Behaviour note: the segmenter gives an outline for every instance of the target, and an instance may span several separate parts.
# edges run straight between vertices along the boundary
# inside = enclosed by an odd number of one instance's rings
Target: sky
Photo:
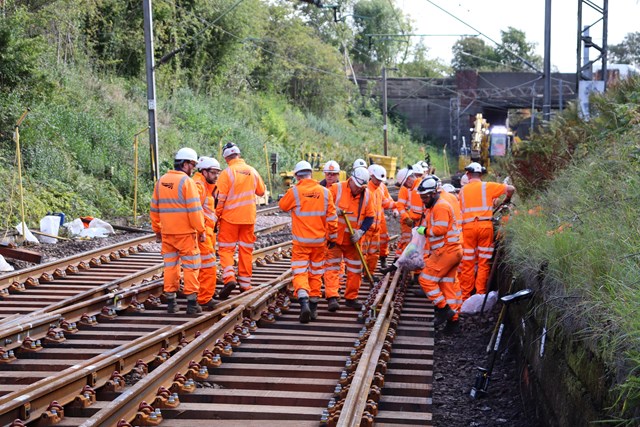
[[[496,41],[500,42],[500,30],[505,30],[510,26],[525,32],[527,41],[537,43],[535,52],[542,57],[544,52],[544,24],[545,0],[430,0],[434,3],[472,26]],[[578,0],[552,0],[551,33],[551,69],[563,72],[576,72],[577,27]],[[396,4],[413,20],[416,34],[478,34],[471,29],[447,14],[426,0],[396,0]],[[620,43],[629,32],[640,31],[640,0],[608,0],[609,20],[608,41],[609,45]],[[429,48],[429,58],[441,58],[448,65],[452,59],[451,48],[459,37],[423,37],[424,42]],[[591,7],[583,5],[583,26],[594,23],[602,14],[595,13]],[[592,28],[591,33],[594,43],[602,46],[602,25],[598,24]],[[591,0],[595,4],[601,6],[604,0]],[[495,47],[494,43],[482,37],[488,45]],[[591,49],[591,59],[595,58],[597,51]]]

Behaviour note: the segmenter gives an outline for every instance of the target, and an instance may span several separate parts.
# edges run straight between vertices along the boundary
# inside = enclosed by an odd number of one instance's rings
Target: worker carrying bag
[[[418,227],[414,227],[412,230],[412,236],[411,241],[407,245],[395,264],[400,268],[411,271],[425,268],[424,267],[424,249],[426,242],[426,237],[422,234],[418,234]]]

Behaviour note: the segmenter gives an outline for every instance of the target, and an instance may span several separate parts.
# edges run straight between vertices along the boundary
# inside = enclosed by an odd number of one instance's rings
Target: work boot
[[[444,334],[447,335],[455,335],[459,333],[460,331],[459,321],[457,320],[448,320],[446,323],[445,327],[443,329]]]
[[[202,313],[202,309],[201,307],[197,302],[197,294],[191,294],[187,295],[187,308],[186,313],[189,315]]]
[[[380,256],[380,268],[382,269],[386,269],[387,267],[387,258],[386,256],[382,256],[381,258]]]
[[[360,311],[362,308],[362,304],[356,299],[345,299],[345,305],[358,311]]]
[[[338,298],[336,297],[332,297],[328,298],[328,311],[330,312],[334,312],[338,310],[340,306],[339,307]]]
[[[234,281],[229,281],[231,282],[226,283],[223,288],[219,293],[219,298],[220,300],[224,300],[228,299],[232,291],[236,288],[238,282]]]
[[[179,312],[179,308],[175,297],[171,298],[167,298],[167,312],[171,314],[174,314]]]
[[[201,308],[204,310],[211,311],[217,306],[218,303],[219,302],[212,298],[207,302],[203,304],[201,304]]]
[[[311,312],[309,304],[309,299],[308,297],[304,297],[302,298],[298,298],[298,301],[300,305],[300,312],[299,321],[304,324],[309,323],[309,322],[311,318]]]
[[[434,322],[434,328],[450,320],[455,316],[455,312],[454,312],[447,303],[444,307],[440,308],[436,307],[435,309]]]
[[[310,319],[312,320],[316,320],[318,315],[317,310],[318,304],[318,300],[315,298],[311,299],[310,299],[309,305],[310,309]]]

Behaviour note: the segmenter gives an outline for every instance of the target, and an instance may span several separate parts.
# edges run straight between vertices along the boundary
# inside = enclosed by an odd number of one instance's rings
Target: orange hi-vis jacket
[[[460,193],[460,203],[462,214],[462,218],[463,228],[466,224],[477,221],[478,227],[485,228],[492,228],[493,210],[493,201],[501,195],[506,193],[507,185],[493,182],[484,182],[474,179],[464,186]]]
[[[381,183],[378,189],[382,194],[382,205],[383,209],[393,209],[396,207],[396,203],[390,195],[388,188],[384,183]]]
[[[169,235],[191,234],[196,232],[202,234],[205,230],[203,211],[198,190],[194,181],[182,171],[171,170],[159,179],[155,186],[150,208],[150,216],[154,232]]]
[[[287,191],[279,202],[279,208],[286,212],[292,210],[292,242],[305,246],[315,247],[325,245],[327,236],[332,241],[337,240],[337,216],[333,196],[329,190],[312,179],[303,179]]]
[[[359,229],[364,218],[369,217],[374,217],[375,214],[369,190],[367,189],[356,197],[353,196],[349,187],[348,181],[336,183],[331,186],[330,190],[334,198],[336,208],[348,212],[347,216],[354,230]],[[338,219],[338,235],[336,243],[340,245],[351,245],[348,228],[344,218],[341,215]],[[362,206],[360,206],[362,198]]]
[[[404,185],[399,189],[398,200],[396,203],[396,207],[399,211],[400,215],[400,220],[403,221],[408,217],[416,221],[420,220],[424,210],[424,206],[419,194],[417,192],[417,188],[421,180],[416,179],[411,189],[407,189]]]
[[[462,215],[461,210],[460,203],[458,199],[454,194],[444,191],[440,191],[440,196],[450,203],[454,210],[456,221],[457,228],[460,230],[462,229]]]
[[[216,187],[216,184],[209,184],[201,172],[196,172],[192,178],[198,187],[201,203],[203,207],[203,211],[206,227],[208,232],[213,233],[214,228],[217,221],[215,210],[215,199],[213,193]]]
[[[218,218],[222,218],[226,222],[233,224],[255,224],[256,218],[256,210],[255,195],[263,196],[265,192],[265,185],[262,179],[256,170],[245,163],[244,159],[240,158],[236,158],[228,161],[228,167],[222,171],[217,181],[218,197],[218,204],[216,208],[216,214]]]
[[[441,248],[452,246],[461,246],[460,235],[460,230],[457,225],[456,217],[454,208],[441,194],[435,204],[428,210],[422,223],[426,228],[425,236],[427,236],[428,246],[431,253]]]
[[[370,180],[368,184],[368,189],[371,196],[372,204],[374,211],[374,219],[373,223],[369,229],[367,234],[377,234],[381,228],[382,218],[384,215],[384,211],[382,205],[382,198],[383,194],[379,190],[382,184],[379,186],[377,186]]]

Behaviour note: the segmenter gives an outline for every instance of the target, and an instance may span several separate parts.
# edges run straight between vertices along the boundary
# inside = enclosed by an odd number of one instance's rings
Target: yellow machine
[[[459,162],[459,170],[463,170],[470,162],[477,162],[489,170],[491,158],[499,157],[503,157],[511,152],[513,144],[513,132],[506,126],[490,126],[479,112],[476,116],[472,130],[472,134],[470,147],[468,149],[463,141],[463,146],[460,151]]]
[[[313,169],[312,174],[312,178],[318,181],[324,180],[324,173],[322,169],[324,165],[323,158],[324,157],[322,153],[305,153],[304,160],[308,161],[311,165]],[[284,172],[280,172],[284,185],[290,187],[293,183],[294,176],[293,171],[286,171]],[[342,181],[346,180],[347,176],[345,171],[341,170],[339,174],[339,180]]]

